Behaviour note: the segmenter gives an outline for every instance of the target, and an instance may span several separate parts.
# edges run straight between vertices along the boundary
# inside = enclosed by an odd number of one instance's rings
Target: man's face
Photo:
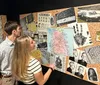
[[[88,71],[90,71],[90,75],[93,75],[94,73],[95,72],[91,69]]]
[[[79,67],[78,71],[80,71],[78,72],[82,74],[83,72],[83,67]]]
[[[16,30],[16,34],[15,32],[16,37],[22,36],[21,35],[22,27],[20,26],[18,26]]]
[[[70,62],[70,64],[69,64],[71,69],[74,69],[75,67],[74,62]]]
[[[81,60],[86,60],[86,56],[87,57],[85,53],[83,53],[81,57],[83,59]]]

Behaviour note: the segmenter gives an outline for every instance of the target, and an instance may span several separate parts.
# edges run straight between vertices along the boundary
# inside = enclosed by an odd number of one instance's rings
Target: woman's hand
[[[49,64],[49,67],[53,69],[54,71],[55,67],[55,64]]]

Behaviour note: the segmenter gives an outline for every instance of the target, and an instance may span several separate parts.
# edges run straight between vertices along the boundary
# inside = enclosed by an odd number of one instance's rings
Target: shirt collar
[[[6,39],[7,43],[11,46],[14,45],[14,42],[13,42],[6,37]]]

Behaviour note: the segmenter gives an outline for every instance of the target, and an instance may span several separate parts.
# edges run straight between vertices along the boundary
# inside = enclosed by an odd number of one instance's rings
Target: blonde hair
[[[25,77],[25,73],[27,70],[28,60],[29,62],[30,56],[30,37],[25,35],[22,36],[18,38],[17,39],[15,42],[15,46],[13,51],[13,55],[12,58],[13,56],[12,61],[12,74],[16,77],[20,79],[23,79]]]

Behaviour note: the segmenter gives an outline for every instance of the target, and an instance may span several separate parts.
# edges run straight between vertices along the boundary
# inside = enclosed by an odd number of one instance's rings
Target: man
[[[20,26],[17,22],[9,21],[5,24],[4,29],[4,30],[7,34],[6,38],[0,45],[0,68],[2,83],[2,85],[14,85],[14,79],[12,78],[11,67],[11,60],[12,58],[11,57],[12,51],[14,47],[14,43],[17,37],[19,37],[21,34],[21,30],[22,30]]]
[[[87,64],[86,60],[85,62],[86,59],[85,58],[87,57],[85,52],[83,52],[81,56],[81,58],[82,59],[78,60],[78,63],[84,66],[88,65]]]
[[[75,68],[75,64],[72,60],[70,63],[69,61],[69,68],[68,66],[67,71],[74,74]]]
[[[78,67],[78,72],[75,72],[75,75],[81,78],[83,78],[83,74],[84,68],[81,66]]]
[[[69,59],[76,62],[78,61],[78,55],[79,57],[78,50],[77,49],[73,49],[73,56],[69,56]]]

